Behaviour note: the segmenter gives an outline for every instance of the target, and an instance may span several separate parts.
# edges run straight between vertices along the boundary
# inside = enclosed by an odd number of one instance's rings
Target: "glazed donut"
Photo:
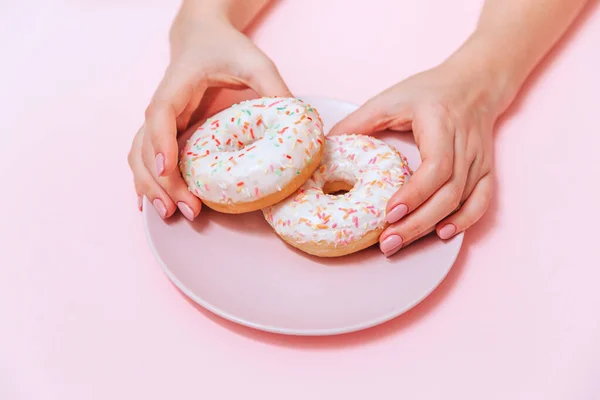
[[[317,111],[299,99],[266,97],[239,103],[214,115],[197,128],[183,148],[180,160],[180,171],[190,190],[208,206],[217,211],[234,214],[258,210],[276,203],[289,196],[305,182],[319,165],[324,149],[324,138],[322,121]]]
[[[385,220],[387,203],[391,196],[413,175],[406,158],[392,147],[382,141],[369,136],[359,135],[341,135],[326,138],[324,154],[320,165],[309,179],[296,193],[285,200],[263,210],[265,218],[279,236],[287,243],[307,253],[322,257],[333,257],[346,255],[366,248],[376,243],[380,234],[388,225]],[[348,191],[341,195],[339,191]]]

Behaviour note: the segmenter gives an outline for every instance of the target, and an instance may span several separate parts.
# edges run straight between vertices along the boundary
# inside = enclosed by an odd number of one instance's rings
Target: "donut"
[[[323,123],[316,109],[299,99],[290,98],[264,97],[238,103],[210,117],[195,130],[183,147],[180,158],[180,171],[190,191],[203,201],[210,208],[223,213],[237,214],[259,210],[283,200],[299,188],[310,176],[319,165],[324,149]]]
[[[377,242],[380,234],[388,225],[385,220],[386,214],[386,204],[391,197],[412,175],[407,159],[395,149],[379,139],[363,135],[348,134],[325,138],[325,151],[320,165],[300,189],[283,201],[263,210],[265,218],[277,234],[288,244],[309,254],[321,257],[336,257],[354,253],[371,246]]]

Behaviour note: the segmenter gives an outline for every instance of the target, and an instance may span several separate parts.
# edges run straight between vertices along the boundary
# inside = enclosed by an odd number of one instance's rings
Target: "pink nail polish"
[[[143,198],[142,196],[138,196],[138,208],[141,212],[143,208]]]
[[[194,220],[194,212],[190,206],[183,202],[178,202],[177,204],[178,208],[187,220],[192,221]]]
[[[162,218],[164,219],[166,217],[167,211],[166,207],[162,201],[163,200],[157,199],[156,198],[153,202],[153,204],[155,208],[161,217]]]
[[[405,216],[408,212],[408,208],[405,204],[400,204],[392,209],[386,216],[386,221],[391,224],[396,222],[398,221]]]
[[[456,232],[456,227],[452,224],[447,224],[440,229],[438,234],[441,239],[448,239],[452,237]]]
[[[156,164],[156,172],[158,176],[161,176],[164,171],[164,157],[162,153],[158,153],[155,158]]]
[[[397,251],[403,244],[402,238],[398,235],[393,235],[389,236],[381,242],[380,247],[380,249],[387,257],[389,252],[390,253]]]

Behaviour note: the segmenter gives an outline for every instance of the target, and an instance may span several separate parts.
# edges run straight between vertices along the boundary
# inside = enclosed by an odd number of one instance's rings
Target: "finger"
[[[163,219],[173,214],[176,208],[172,200],[156,181],[150,172],[146,167],[142,159],[141,153],[143,136],[138,134],[134,139],[134,143],[128,159],[129,164],[134,176],[135,189],[139,200],[143,196],[147,197],[156,209],[156,210]]]
[[[481,160],[481,156],[476,156],[473,161],[470,167],[467,180],[465,184],[465,187],[461,201],[464,202],[470,195],[481,178],[482,173],[481,172],[481,167],[482,165]]]
[[[370,134],[377,131],[385,129],[393,117],[391,111],[391,100],[385,92],[369,100],[356,110],[334,125],[328,135],[351,134]],[[409,118],[408,114],[409,108],[395,110],[398,112],[397,118]]]
[[[157,176],[170,173],[176,168],[178,159],[177,148],[177,119],[192,99],[195,86],[203,83],[189,71],[183,68],[172,67],[168,70],[146,110],[145,117],[146,134],[151,141],[155,160],[155,167]]]
[[[185,108],[182,112],[177,119],[177,129],[179,133],[183,132],[189,127],[191,119],[194,114],[198,108],[205,94],[206,90],[205,86],[202,85],[196,89],[192,95],[192,97]]]
[[[445,218],[457,209],[460,203],[467,179],[467,175],[469,168],[469,161],[465,158],[461,157],[455,159],[453,177],[445,184],[424,204],[416,211],[400,221],[391,225],[384,231],[380,237],[380,246],[383,253],[387,256],[393,254],[406,245],[416,240],[428,232],[431,232],[439,221]],[[461,134],[457,140],[459,147],[464,140]]]
[[[461,149],[465,147],[463,143],[455,143],[456,136],[453,128],[446,117],[434,111],[430,111],[423,115],[416,114],[413,124],[413,129],[420,142],[419,150],[422,158],[422,163],[408,181],[392,196],[387,205],[387,214],[386,219],[388,223],[392,224],[397,222],[408,214],[413,212],[424,203],[451,178],[456,167],[453,165],[454,161],[455,148]],[[466,171],[464,171],[466,180]]]
[[[481,135],[482,137],[481,130],[479,129],[470,132],[469,137],[470,142],[467,147],[466,154],[471,163],[465,188],[463,195],[462,202],[464,202],[469,196],[483,175],[489,173],[491,169],[491,165],[489,161],[489,157],[484,150]]]
[[[181,175],[179,167],[167,175],[157,176],[151,168],[153,164],[151,154],[152,156],[151,146],[150,142],[146,141],[141,145],[144,147],[142,152],[143,156],[142,158],[147,171],[151,171],[154,179],[165,193],[176,205],[180,211],[188,220],[193,221],[200,211],[202,205],[200,200],[188,190],[188,187]]]
[[[451,189],[449,185],[445,185],[433,198],[421,207],[416,212],[409,215],[399,222],[390,225],[380,236],[380,249],[386,256],[390,256],[412,241],[435,228],[436,223],[448,216],[457,206],[459,200],[455,199],[455,190]]]
[[[193,221],[201,211],[202,204],[199,198],[190,192],[187,185],[177,169],[168,176],[159,177],[157,180],[160,186],[166,191],[169,196],[176,204],[179,210],[186,219]]]
[[[391,250],[383,254],[387,257],[389,257],[397,253],[401,248],[405,248],[409,245],[422,238],[430,234],[435,231],[435,227],[431,227],[416,237],[405,243],[400,243],[397,245],[392,245]],[[381,249],[383,244],[382,245],[383,241],[380,245],[380,249]]]
[[[478,182],[470,195],[458,211],[441,222],[437,226],[437,234],[442,239],[448,239],[454,236],[458,233],[464,231],[473,225],[483,216],[487,209],[493,192],[493,180],[491,174],[487,174]]]
[[[281,76],[280,73],[274,63],[267,58],[265,60],[258,63],[256,65],[251,72],[249,80],[249,85],[259,96],[266,97],[293,97],[292,93]]]
[[[133,171],[136,155],[137,157],[141,148],[141,128],[134,137],[127,159],[129,167]],[[143,192],[138,191],[136,186],[138,210],[141,211],[143,210]],[[135,181],[135,173],[134,175],[134,183]]]
[[[431,227],[419,235],[410,240],[402,246],[404,247],[404,248],[422,238],[430,234],[435,231],[435,227]]]
[[[204,92],[201,100],[196,109],[192,114],[190,119],[188,123],[188,127],[206,119],[211,115],[225,108],[215,107],[218,103],[219,98],[222,98],[223,93],[227,93],[220,87],[211,87],[209,86]],[[236,102],[234,102],[228,105],[230,106]]]

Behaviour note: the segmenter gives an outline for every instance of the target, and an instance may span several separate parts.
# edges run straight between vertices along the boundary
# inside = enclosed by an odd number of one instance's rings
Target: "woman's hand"
[[[332,128],[331,134],[351,133],[368,134],[387,129],[399,131],[412,131],[423,162],[409,180],[389,201],[387,207],[387,220],[391,225],[380,235],[380,249],[386,256],[390,256],[406,245],[436,229],[441,239],[447,239],[473,225],[486,211],[492,194],[493,184],[493,145],[492,134],[494,125],[501,108],[502,100],[496,88],[494,78],[465,55],[451,59],[439,66],[411,77],[379,94]]]
[[[134,176],[135,188],[141,204],[142,196],[146,196],[164,219],[171,216],[177,207],[187,219],[193,220],[201,210],[201,201],[189,191],[178,169],[178,151],[177,134],[187,128],[208,87],[241,89],[250,88],[261,96],[292,96],[271,60],[229,22],[230,13],[217,13],[213,15],[205,11],[201,13],[192,12],[184,6],[171,29],[171,62],[146,111],[145,122],[134,138],[128,159]]]
[[[437,67],[409,78],[372,99],[333,128],[332,135],[346,132],[367,134],[386,129],[405,131],[412,130],[422,158],[422,164],[408,182],[390,200],[387,207],[387,219],[391,225],[380,235],[380,248],[388,257],[406,245],[435,229],[442,239],[449,238],[473,225],[486,211],[492,192],[493,141],[492,133],[496,119],[510,105],[530,73],[563,34],[589,0],[547,0],[541,13],[537,0],[486,0],[476,31],[449,59]]]

